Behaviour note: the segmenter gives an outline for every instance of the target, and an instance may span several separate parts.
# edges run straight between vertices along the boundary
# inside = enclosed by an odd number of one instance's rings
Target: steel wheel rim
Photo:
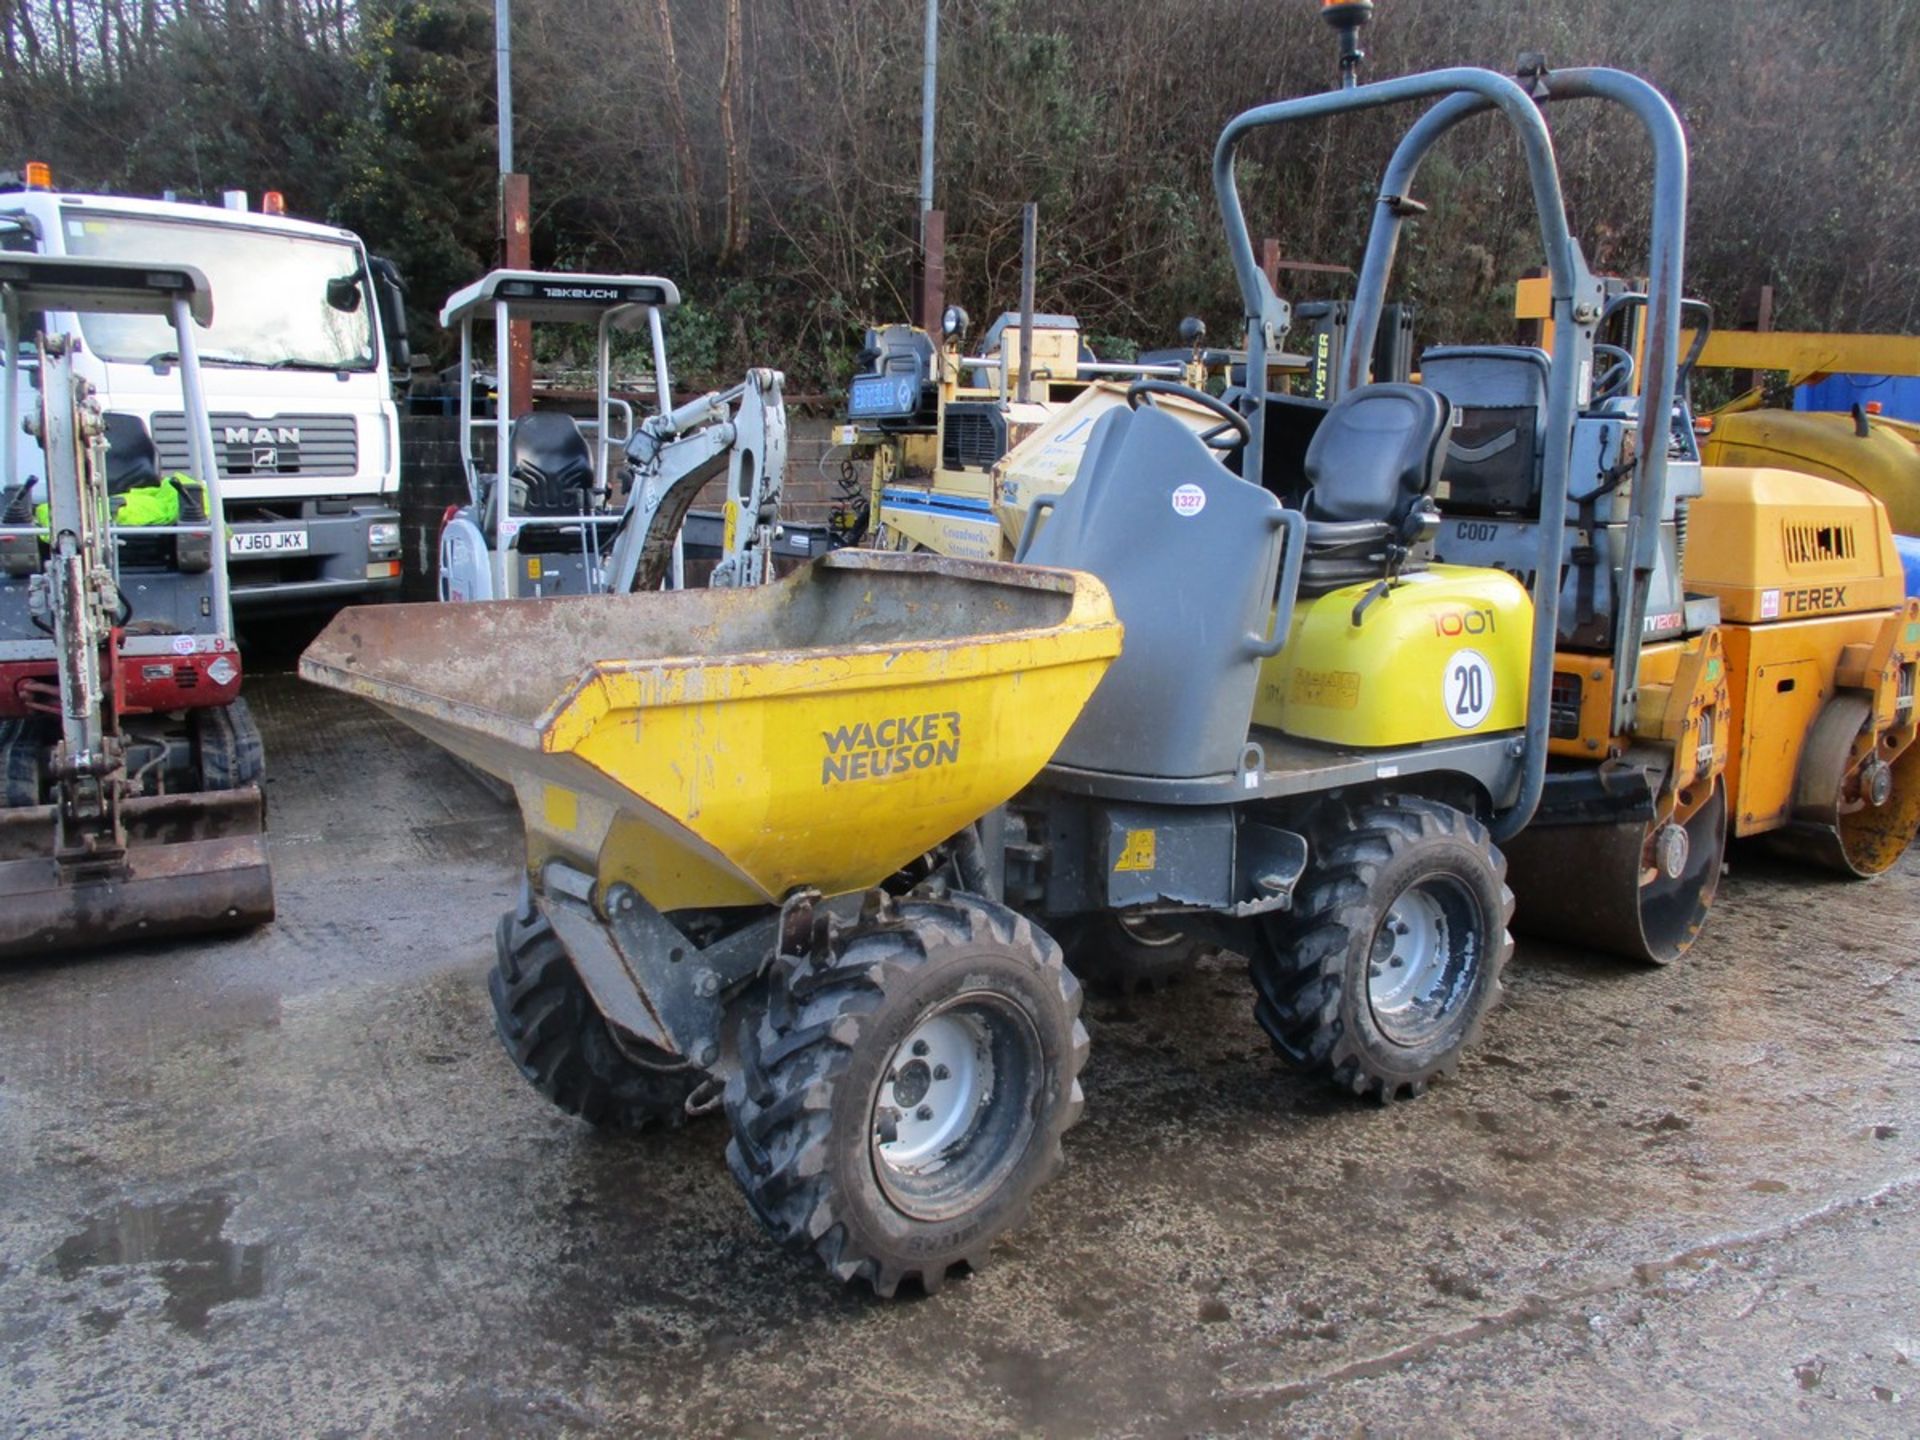
[[[1672,876],[1655,866],[1653,878],[1640,885],[1638,900],[1640,926],[1646,952],[1657,963],[1666,963],[1684,953],[1699,931],[1714,898],[1725,853],[1726,827],[1724,789],[1716,780],[1714,793],[1682,825],[1688,847],[1680,875]]]
[[[1044,1060],[1038,1031],[1024,1010],[999,994],[972,991],[927,1009],[891,1054],[876,1083],[867,1119],[872,1168],[881,1190],[894,1207],[912,1219],[945,1220],[973,1208],[1003,1180],[1025,1152],[1034,1130]]]
[[[1154,917],[1148,916],[1117,914],[1114,920],[1130,941],[1143,947],[1166,948],[1181,944],[1186,938],[1184,932],[1166,925]]]
[[[1478,968],[1484,919],[1478,902],[1465,885],[1452,876],[1429,876],[1406,887],[1390,904],[1375,931],[1368,961],[1367,997],[1374,1024],[1385,1038],[1403,1046],[1417,1046],[1443,1030],[1465,1001]]]

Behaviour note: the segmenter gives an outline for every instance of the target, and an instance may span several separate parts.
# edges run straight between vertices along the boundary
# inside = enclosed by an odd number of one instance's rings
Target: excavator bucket
[[[21,958],[139,940],[248,928],[273,919],[275,904],[264,831],[264,800],[257,785],[238,789],[129,799],[122,809],[127,841],[124,854],[77,861],[57,858],[58,812],[54,805],[0,809],[0,958]]]
[[[516,791],[535,868],[554,858],[638,890],[659,909],[774,903],[798,885],[838,894],[878,883],[1014,795],[1044,766],[1120,649],[1121,630],[1105,588],[1086,574],[922,556],[842,550],[772,586],[556,599],[351,609],[340,614],[301,659],[304,678],[365,697]]]

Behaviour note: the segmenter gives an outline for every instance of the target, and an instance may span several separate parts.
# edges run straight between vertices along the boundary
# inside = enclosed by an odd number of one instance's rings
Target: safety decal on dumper
[[[875,722],[857,722],[821,732],[825,748],[821,776],[821,785],[874,779],[953,764],[960,759],[960,713],[948,711],[887,717]]]
[[[1131,829],[1126,832],[1126,842],[1113,868],[1115,873],[1128,873],[1151,872],[1156,868],[1156,831],[1149,829]]]

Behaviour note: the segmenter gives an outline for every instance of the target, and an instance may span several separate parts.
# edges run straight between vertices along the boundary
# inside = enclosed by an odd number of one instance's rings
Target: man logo
[[[231,446],[258,445],[298,445],[300,441],[300,428],[296,426],[243,425],[229,425],[224,427],[224,442]]]
[[[254,449],[252,457],[252,468],[256,471],[279,469],[279,451],[270,447],[259,447]]]

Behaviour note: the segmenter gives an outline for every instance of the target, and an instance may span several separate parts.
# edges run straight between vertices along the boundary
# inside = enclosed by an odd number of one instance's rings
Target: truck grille
[[[358,470],[356,421],[350,414],[292,414],[261,418],[217,412],[211,416],[215,454],[222,478],[249,478],[265,476],[353,476]],[[155,414],[151,424],[162,471],[186,470],[189,466],[186,420],[181,412]]]

